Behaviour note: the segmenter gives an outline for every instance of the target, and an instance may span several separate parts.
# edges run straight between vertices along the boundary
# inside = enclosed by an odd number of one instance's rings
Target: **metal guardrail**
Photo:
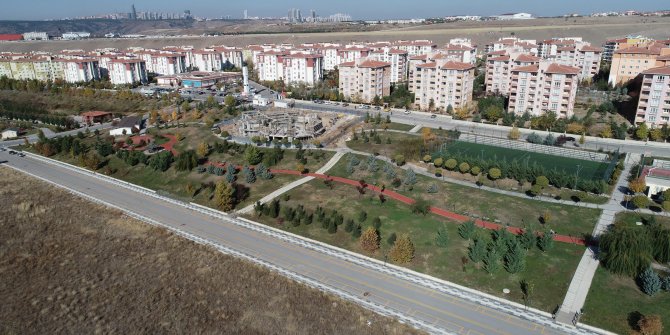
[[[62,162],[34,154],[26,153],[30,157],[80,173],[89,175],[137,192],[228,222],[281,240],[296,245],[331,256],[335,258],[399,278],[447,294],[508,314],[513,315],[528,321],[570,334],[611,334],[610,332],[592,327],[585,327],[580,324],[578,328],[565,324],[555,322],[552,318],[551,314],[513,302],[501,299],[497,297],[417,272],[391,264],[385,263],[375,259],[317,241],[277,229],[243,218],[233,217],[226,213],[193,203],[188,203],[159,195],[155,191]],[[414,320],[414,322],[422,323],[422,321]],[[407,319],[406,315],[401,319]],[[125,212],[129,211],[119,208]],[[163,227],[167,227],[159,223]]]

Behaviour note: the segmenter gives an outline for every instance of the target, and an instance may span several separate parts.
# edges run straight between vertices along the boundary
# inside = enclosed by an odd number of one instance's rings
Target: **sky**
[[[552,16],[572,13],[589,14],[593,12],[635,10],[642,11],[670,9],[667,0],[647,0],[641,3],[628,0],[505,0],[329,0],[193,0],[115,0],[111,1],[91,0],[24,0],[18,1],[0,0],[0,20],[39,20],[123,12],[129,12],[133,3],[138,11],[179,12],[189,8],[195,16],[206,17],[221,17],[229,15],[233,18],[241,18],[244,9],[248,9],[249,16],[274,17],[286,16],[289,8],[300,8],[304,17],[313,9],[317,11],[317,15],[326,16],[335,13],[348,13],[355,19],[384,19],[440,17],[454,15],[480,15],[485,16],[513,12],[526,12],[541,16]]]

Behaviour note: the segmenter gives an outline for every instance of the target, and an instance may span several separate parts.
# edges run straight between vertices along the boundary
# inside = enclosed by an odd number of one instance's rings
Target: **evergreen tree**
[[[446,227],[442,227],[438,228],[437,233],[435,240],[437,246],[445,248],[448,246],[448,233]]]
[[[275,218],[276,218],[279,216],[280,210],[280,205],[278,200],[274,199],[270,204],[269,209],[269,213],[270,217]]]
[[[638,277],[638,281],[641,289],[646,295],[652,296],[656,294],[661,289],[662,285],[661,279],[655,271],[651,267],[647,267]]]
[[[508,272],[514,274],[523,271],[525,268],[525,258],[526,256],[525,251],[519,244],[515,244],[515,246],[511,249],[509,251],[505,257],[505,267]]]
[[[358,225],[355,225],[352,231],[352,236],[355,238],[359,238],[361,236],[362,232],[362,228],[360,224],[356,224]]]
[[[520,244],[524,249],[529,250],[534,247],[537,243],[537,238],[534,232],[531,228],[526,228],[523,232],[518,238]]]
[[[337,224],[335,220],[330,220],[328,227],[328,233],[331,234],[335,234],[337,231]]]
[[[245,170],[246,182],[250,184],[251,184],[255,183],[256,179],[256,176],[254,171],[252,170],[247,166],[246,165]]]
[[[263,158],[262,154],[259,149],[255,146],[253,145],[248,145],[244,153],[245,159],[246,160],[248,164],[253,165],[259,164],[262,160]]]
[[[417,180],[416,174],[415,173],[412,169],[408,169],[405,174],[404,183],[404,184],[408,185],[412,185],[416,184]]]
[[[226,174],[225,176],[226,180],[228,183],[232,183],[235,181],[236,177],[235,175],[236,171],[236,170],[232,163],[229,163],[227,166]]]
[[[540,250],[544,252],[548,251],[549,250],[553,247],[554,237],[554,233],[551,231],[545,231],[542,235],[537,238],[537,245]]]
[[[380,229],[381,225],[381,219],[379,217],[375,217],[372,222],[374,228],[378,230]]]
[[[345,224],[345,232],[351,233],[354,227],[354,221],[350,219],[348,219]]]
[[[488,249],[488,251],[483,259],[484,265],[484,269],[490,274],[497,272],[500,267],[500,255],[497,249],[493,244]]]
[[[363,210],[361,210],[358,215],[358,222],[361,223],[365,222],[367,218],[367,213]]]
[[[459,234],[463,239],[468,240],[472,237],[475,232],[476,228],[475,222],[473,220],[469,220],[459,225],[458,230]]]
[[[392,233],[391,233],[387,239],[387,244],[389,245],[393,245],[395,242],[397,238],[396,233],[394,232]],[[668,278],[670,278],[669,276]]]
[[[481,262],[484,258],[486,254],[486,243],[481,239],[476,239],[471,242],[471,243],[468,249],[468,255],[471,260],[475,263],[477,263]]]

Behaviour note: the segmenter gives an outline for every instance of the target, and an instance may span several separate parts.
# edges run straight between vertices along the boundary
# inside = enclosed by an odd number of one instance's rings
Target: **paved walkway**
[[[578,320],[577,312],[578,314],[583,307],[591,285],[595,272],[599,265],[599,261],[597,257],[597,245],[592,245],[587,248],[580,261],[569,287],[563,302],[556,316],[557,321],[568,324],[575,324]],[[613,224],[617,213],[626,210],[622,205],[627,189],[627,178],[633,165],[640,160],[640,156],[631,154],[627,157],[624,170],[621,174],[611,198],[609,202],[603,206],[603,211],[593,231],[592,236],[597,237],[605,231],[609,225]]]
[[[316,177],[308,176],[292,182],[278,189],[267,195],[259,200],[262,203],[267,203],[271,201],[277,197],[293,189],[314,179]],[[337,152],[329,161],[318,170],[317,169],[316,173],[321,174],[325,174],[329,170],[344,156],[345,152]],[[255,204],[252,204],[237,211],[238,214],[247,214],[252,212]],[[282,170],[270,169],[271,172],[276,173],[281,173],[286,174],[286,170]],[[297,171],[287,170],[293,172],[289,174],[301,174]]]
[[[409,133],[416,133],[423,128],[423,125],[419,125],[421,124],[414,126],[410,131],[409,129]]]

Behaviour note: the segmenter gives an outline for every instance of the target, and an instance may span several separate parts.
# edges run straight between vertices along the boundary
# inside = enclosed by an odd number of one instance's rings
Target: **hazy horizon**
[[[11,7],[6,6],[0,14],[0,20],[44,20],[70,18],[117,13],[128,13],[134,3],[138,12],[146,11],[150,12],[181,13],[188,8],[194,16],[213,18],[224,17],[241,18],[245,9],[250,17],[285,17],[290,8],[299,8],[304,16],[308,16],[311,10],[315,10],[317,15],[324,16],[336,13],[346,13],[351,15],[353,19],[391,19],[441,17],[455,15],[475,15],[488,16],[511,12],[526,12],[539,16],[555,16],[573,13],[588,14],[595,12],[622,11],[627,10],[648,11],[661,10],[668,6],[666,1],[654,0],[647,1],[643,4],[635,4],[632,8],[629,1],[614,0],[610,1],[597,0],[589,1],[567,0],[546,3],[535,0],[513,0],[504,2],[493,0],[475,0],[463,3],[455,3],[433,0],[416,0],[411,2],[399,0],[369,0],[364,3],[352,0],[341,0],[336,3],[301,0],[292,0],[281,2],[262,0],[246,3],[233,2],[222,5],[221,1],[211,0],[202,0],[186,4],[182,1],[172,0],[119,0],[109,3],[86,0],[66,0],[57,2],[50,0],[27,0],[20,2],[14,2]],[[109,4],[106,8],[100,4]]]

